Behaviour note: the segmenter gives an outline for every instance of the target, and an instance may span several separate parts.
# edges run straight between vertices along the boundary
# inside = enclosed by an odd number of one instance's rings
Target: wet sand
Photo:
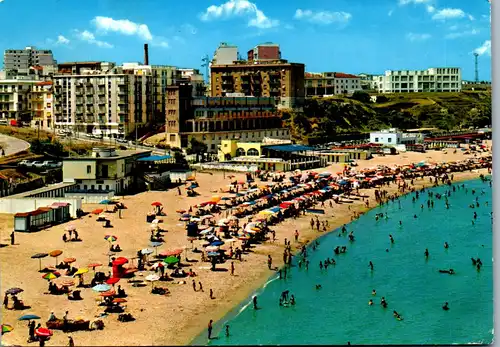
[[[269,241],[252,249],[252,253],[243,256],[243,262],[235,261],[235,276],[230,276],[230,261],[216,266],[227,271],[210,271],[210,263],[200,263],[200,254],[190,252],[191,245],[187,240],[183,222],[178,221],[179,214],[174,211],[209,200],[229,185],[229,179],[218,172],[212,174],[198,173],[196,178],[200,186],[197,190],[200,195],[195,197],[178,196],[177,188],[166,192],[146,192],[132,196],[126,196],[122,201],[127,207],[120,220],[117,213],[107,213],[114,228],[104,229],[92,214],[71,222],[76,227],[83,242],[63,242],[61,238],[67,224],[52,227],[33,234],[16,233],[16,245],[0,248],[1,291],[13,287],[22,287],[25,291],[18,297],[33,308],[25,311],[2,310],[2,322],[13,326],[15,330],[2,336],[3,343],[26,345],[28,330],[26,322],[16,321],[21,314],[30,313],[40,315],[43,327],[52,309],[59,318],[68,310],[70,320],[79,317],[90,319],[103,310],[97,303],[98,294],[89,289],[82,289],[83,301],[69,301],[65,295],[56,296],[43,294],[49,286],[38,271],[38,260],[29,258],[35,253],[61,249],[64,253],[59,257],[59,261],[66,257],[74,257],[78,260],[72,265],[84,268],[89,262],[102,262],[104,266],[97,269],[106,273],[111,270],[107,266],[109,244],[102,238],[107,234],[116,235],[123,251],[116,255],[130,258],[136,255],[137,250],[148,247],[150,235],[146,215],[152,209],[151,204],[154,200],[162,202],[166,213],[161,226],[169,231],[165,235],[165,243],[158,251],[169,250],[186,246],[188,250],[184,254],[191,260],[190,267],[199,275],[194,279],[203,283],[204,292],[193,292],[191,278],[185,278],[186,284],[176,284],[172,282],[157,282],[156,286],[165,286],[172,292],[168,297],[150,294],[151,284],[141,288],[133,287],[123,279],[119,282],[128,294],[127,311],[135,317],[136,321],[124,323],[117,321],[117,313],[104,318],[105,327],[103,331],[84,331],[71,333],[76,345],[185,345],[205,329],[210,318],[216,322],[267,280],[275,272],[267,269],[267,255],[272,255],[274,266],[281,266],[285,238],[293,240],[294,230],[300,230],[299,244],[292,241],[292,251],[304,243],[325,234],[311,229],[309,223],[311,215],[289,220],[271,228],[276,231],[276,242]],[[427,160],[437,162],[462,160],[473,156],[448,150],[446,154],[440,151],[421,153],[410,152],[395,156],[377,157],[368,161],[358,161],[360,168],[382,165],[402,165]],[[361,212],[368,210],[360,199],[351,204],[334,204],[333,208],[325,207],[326,215],[318,215],[320,220],[329,220],[330,231],[349,222],[353,211]],[[13,224],[12,215],[2,215],[0,219],[0,242],[9,245],[9,236]],[[45,345],[66,345],[68,334],[56,330],[53,336]],[[455,181],[476,178],[487,170],[474,172],[454,173]],[[342,165],[338,164],[314,171],[335,173],[342,170]],[[359,190],[370,197],[370,208],[375,206],[373,190]],[[415,187],[430,185],[429,179],[415,180]],[[55,258],[42,258],[42,265],[55,265]],[[103,205],[84,205],[84,211],[88,212]],[[382,188],[391,193],[397,191],[397,184]],[[209,288],[214,290],[215,300],[209,297]],[[243,180],[245,175],[235,173],[237,180]],[[88,283],[91,278],[92,271],[84,276]],[[139,278],[148,276],[149,271],[145,271]],[[200,241],[194,243],[200,248]]]

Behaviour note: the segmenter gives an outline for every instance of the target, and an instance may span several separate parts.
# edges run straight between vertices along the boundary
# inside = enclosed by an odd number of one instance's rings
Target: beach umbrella
[[[39,328],[35,330],[35,334],[38,336],[43,337],[48,337],[53,335],[52,331],[46,328]]]
[[[155,270],[159,267],[160,267],[160,268],[165,266],[163,262],[158,262],[154,264],[153,264],[151,268]]]
[[[141,250],[141,254],[146,255],[152,254],[154,251],[150,249],[146,248]]]
[[[91,289],[97,292],[105,292],[110,290],[111,288],[111,286],[107,284],[99,284],[95,286]]]
[[[173,256],[169,256],[163,260],[166,264],[174,264],[179,262],[179,259],[177,257]]]
[[[224,242],[219,240],[213,242],[209,245],[214,246],[220,246],[224,244]]]
[[[113,285],[120,281],[120,278],[116,277],[111,277],[113,278],[110,278],[106,280],[106,284]]]
[[[7,324],[3,324],[1,325],[2,329],[2,335],[6,333],[10,332],[14,329],[11,325]]]
[[[179,209],[177,210],[176,211],[176,212],[182,214],[186,212],[187,211],[183,209]]]
[[[152,247],[158,247],[162,245],[164,243],[160,242],[151,242],[150,245]]]
[[[70,257],[63,259],[63,262],[66,263],[72,263],[76,261],[76,258],[72,257]]]
[[[116,292],[113,290],[108,290],[110,291],[102,292],[101,291],[100,296],[103,297],[108,297],[116,295]]]
[[[79,268],[75,274],[73,275],[75,276],[84,274],[90,271],[89,270],[88,268]]]
[[[173,249],[175,250],[162,251],[164,252],[160,253],[160,256],[166,256],[164,257],[174,256],[182,254],[183,250],[184,249]]]
[[[209,246],[208,246],[204,249],[208,252],[215,252],[219,250],[219,248],[220,247],[211,245]]]
[[[39,271],[43,270],[41,268],[41,258],[47,257],[48,255],[48,253],[38,253],[30,257],[33,259],[39,259]]]
[[[52,272],[49,272],[43,275],[42,278],[49,281],[57,278],[60,277],[60,273],[56,271]]]
[[[153,286],[154,282],[159,280],[161,278],[157,275],[153,274],[149,275],[145,278],[146,281],[150,281],[152,286],[153,289]]]
[[[190,221],[193,222],[200,222],[201,220],[201,219],[197,217],[194,217],[190,218]]]
[[[100,263],[91,263],[87,265],[88,267],[93,269],[94,273],[95,272],[95,268],[103,265]]]
[[[19,321],[32,320],[36,320],[42,318],[38,316],[33,314],[26,314],[18,318]]]
[[[14,287],[15,288],[11,288],[5,291],[7,292],[4,293],[12,295],[16,295],[24,291],[24,290],[20,288]]]
[[[218,256],[221,255],[217,252],[209,252],[208,251],[207,256],[212,257]]]
[[[105,240],[109,242],[113,242],[117,241],[117,237],[113,235],[107,235],[104,237],[104,241]]]
[[[67,287],[75,285],[75,283],[73,279],[65,279],[60,282],[60,284],[63,286],[69,286]]]
[[[55,258],[55,261],[57,267],[57,260],[58,256],[60,256],[63,252],[60,250],[54,250],[50,252],[49,253],[50,256]]]
[[[162,206],[162,203],[160,202],[154,202],[150,205],[152,206],[159,207],[157,206]]]
[[[103,211],[103,209],[94,209],[91,213],[95,215],[100,215]]]
[[[181,215],[181,217],[186,218],[190,218],[191,216],[191,214],[187,213],[185,213]]]
[[[114,298],[112,302],[115,303],[123,303],[127,302],[127,300],[123,298]]]
[[[75,225],[71,224],[69,225],[64,229],[67,231],[72,231],[76,230],[76,229]]]
[[[161,220],[159,219],[154,219],[152,222],[153,224],[157,224],[161,222]]]
[[[116,203],[115,202],[111,200],[107,199],[103,200],[98,204],[108,205]]]

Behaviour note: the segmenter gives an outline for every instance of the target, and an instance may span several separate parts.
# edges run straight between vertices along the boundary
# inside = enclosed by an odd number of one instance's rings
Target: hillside
[[[307,99],[302,112],[283,111],[283,120],[291,129],[292,135],[296,140],[305,141],[326,141],[331,140],[340,135],[350,133],[362,133],[389,127],[395,127],[403,129],[426,127],[434,127],[445,130],[449,130],[473,127],[482,127],[491,124],[491,91],[466,91],[458,93],[415,93],[378,95],[377,102],[371,102],[368,93],[358,92],[351,97],[341,96]]]

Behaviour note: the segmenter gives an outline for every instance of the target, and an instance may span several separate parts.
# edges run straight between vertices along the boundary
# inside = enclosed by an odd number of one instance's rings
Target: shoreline
[[[307,228],[303,230],[298,229],[300,233],[300,245],[305,244],[307,248],[312,241],[320,239],[329,235],[341,227],[345,224],[347,225],[371,210],[380,207],[380,204],[375,204],[375,199],[373,195],[374,189],[359,189],[360,194],[367,196],[370,202],[370,207],[365,206],[362,200],[357,200],[351,204],[341,204],[351,206],[350,212],[355,212],[359,216],[352,220],[350,215],[336,216],[330,215],[324,220],[328,220],[329,224],[329,231],[325,232],[320,232],[310,229],[309,222],[310,214],[300,216],[295,222],[302,224],[306,220]],[[264,267],[260,275],[243,292],[243,290],[230,301],[211,314],[206,314],[206,322],[213,318],[214,322],[214,331],[213,336],[217,336],[223,327],[219,324],[233,318],[239,309],[243,307],[247,304],[244,300],[248,299],[257,292],[268,282],[272,280],[273,275],[277,272]],[[455,172],[452,184],[479,179],[479,174],[489,175],[487,169],[477,169],[476,172]],[[424,177],[424,179],[414,181],[414,186],[416,190],[424,188],[433,188],[433,183],[429,182],[428,177]],[[198,344],[202,338],[202,334],[207,329],[203,328],[186,343],[186,345],[194,346],[207,345],[205,344]],[[280,244],[277,248],[280,252],[276,252],[270,253],[273,258],[278,260],[277,264],[273,263],[278,269],[283,267],[283,262],[280,256],[282,250],[284,249],[284,245]],[[289,220],[285,222],[273,227],[279,240],[278,235],[283,233],[284,226]],[[389,194],[393,194],[399,190],[395,184],[383,187]],[[296,243],[292,243],[292,253],[295,255],[298,250]],[[404,193],[398,193],[399,198],[412,192],[408,191]],[[327,208],[325,203],[325,211],[333,209]],[[437,186],[443,186],[445,183],[441,183]],[[203,317],[198,317],[201,323]],[[339,205],[334,205],[334,210]]]
[[[353,211],[364,213],[376,207],[373,188],[359,190],[360,194],[368,197],[371,206],[367,208],[361,199],[325,207],[325,215],[314,214],[322,221],[328,221],[327,232],[311,230],[309,214],[296,219],[290,218],[270,228],[276,232],[276,241],[263,242],[243,255],[243,261],[234,260],[235,270],[234,276],[230,275],[231,260],[217,266],[219,271],[211,272],[209,264],[200,261],[200,254],[191,252],[192,245],[186,240],[185,224],[179,221],[179,215],[176,211],[208,201],[220,193],[229,183],[222,173],[197,173],[196,179],[200,186],[197,197],[186,197],[183,189],[180,195],[177,190],[163,191],[151,191],[123,197],[119,200],[129,208],[122,211],[122,216],[110,213],[105,215],[112,223],[112,229],[104,229],[92,214],[72,221],[84,243],[65,243],[60,239],[68,224],[56,225],[35,233],[16,233],[16,245],[0,248],[1,286],[6,288],[15,287],[25,288],[20,298],[33,307],[31,312],[45,318],[53,309],[58,317],[68,310],[71,318],[78,317],[91,320],[104,310],[95,304],[98,295],[89,289],[82,289],[82,301],[70,301],[62,296],[43,295],[47,284],[38,274],[38,262],[30,258],[34,253],[62,249],[65,257],[76,257],[76,267],[85,266],[91,262],[107,264],[109,243],[103,240],[104,234],[115,234],[123,251],[119,255],[130,259],[135,257],[137,250],[148,246],[149,225],[144,218],[152,210],[151,205],[153,201],[163,202],[166,216],[162,217],[162,228],[166,229],[165,242],[157,251],[185,248],[185,254],[190,260],[184,262],[185,270],[192,268],[197,274],[195,281],[203,283],[204,291],[192,290],[190,277],[182,284],[177,281],[157,282],[158,286],[169,288],[171,294],[167,296],[154,295],[150,293],[150,285],[143,288],[130,286],[125,280],[120,281],[128,295],[127,309],[137,320],[133,322],[120,323],[115,315],[106,318],[104,332],[79,331],[72,333],[76,345],[94,346],[99,345],[186,345],[199,343],[204,344],[203,339],[197,340],[205,331],[210,318],[214,320],[214,333],[220,329],[224,319],[240,307],[254,293],[275,275],[277,271],[268,269],[267,256],[272,255],[274,268],[283,266],[284,238],[290,239],[293,253],[297,252],[297,247],[328,234],[342,225],[350,223]],[[361,161],[358,169],[387,165],[414,163],[424,160],[439,162],[461,161],[473,157],[469,154],[440,152],[406,153],[399,156],[376,157],[368,161]],[[17,322],[18,312],[2,308],[2,323],[12,324],[14,331],[2,336],[2,340],[12,345],[25,345],[27,331],[24,322]],[[13,215],[0,215],[0,235],[4,244],[8,243],[13,224]],[[454,182],[478,178],[487,169],[478,169],[473,172],[454,172]],[[56,331],[47,345],[66,345],[68,335]],[[327,171],[333,173],[342,171],[343,165],[334,164],[314,171],[319,173]],[[415,179],[415,188],[432,186],[428,179]],[[397,183],[380,187],[392,194],[398,190]],[[103,205],[85,204],[83,210],[89,212]],[[136,279],[143,280],[151,271],[138,272]],[[42,266],[53,264],[54,258],[44,258]],[[244,173],[234,173],[235,179],[245,181]],[[294,242],[294,230],[299,230],[299,243]],[[213,289],[215,298],[210,300],[209,289]],[[200,248],[203,241],[195,241],[194,246]],[[99,271],[107,272],[112,269],[104,266]],[[84,281],[89,282],[92,275],[87,275]],[[214,213],[217,220],[224,216]],[[44,319],[39,323],[46,324]]]

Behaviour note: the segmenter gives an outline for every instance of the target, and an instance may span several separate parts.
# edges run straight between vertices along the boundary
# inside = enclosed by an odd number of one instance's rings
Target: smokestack
[[[149,65],[149,59],[148,48],[148,44],[146,44],[148,43],[144,44],[144,65]]]

